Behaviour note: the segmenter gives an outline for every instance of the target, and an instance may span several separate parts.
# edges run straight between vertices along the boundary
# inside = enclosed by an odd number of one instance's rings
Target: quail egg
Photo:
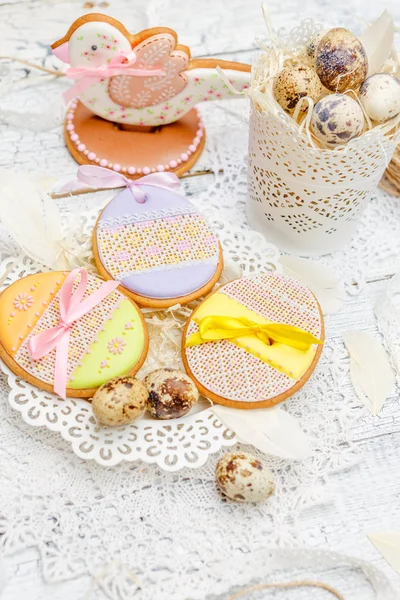
[[[216,471],[216,480],[219,487],[223,494],[232,500],[240,502],[257,502],[265,500],[275,492],[275,480],[274,476],[254,455],[243,452],[231,452],[224,455],[217,464]]]
[[[314,70],[306,66],[299,65],[297,66],[289,66],[282,70],[275,79],[273,86],[273,94],[276,100],[285,111],[292,113],[301,98],[308,96],[316,103],[323,94],[323,87],[319,79]],[[304,102],[304,111],[308,107]]]
[[[138,419],[144,412],[148,395],[147,389],[141,381],[133,377],[126,376],[112,379],[101,386],[96,392],[92,400],[92,404],[93,412],[99,423],[108,426],[120,426],[131,422]]]
[[[311,120],[311,130],[315,137],[321,142],[323,146],[333,146],[347,143],[350,140],[358,136],[362,133],[364,125],[364,116],[361,108],[357,101],[347,95],[339,94],[331,94],[323,98],[315,105]]]
[[[324,36],[326,32],[327,31],[322,31],[318,33],[309,41],[309,42],[306,48],[306,53],[309,58],[314,62],[315,60],[316,50],[318,45],[320,41]]]
[[[148,391],[147,410],[153,417],[160,419],[169,419],[181,417],[188,413],[198,400],[199,393],[194,383],[186,374],[174,369],[162,368],[154,371],[145,377],[144,382]]]
[[[331,91],[338,92],[343,92],[348,89],[358,89],[367,76],[368,68],[368,59],[364,48],[361,42],[353,33],[346,29],[342,28],[336,28],[329,31],[322,37],[317,46],[315,54],[315,63],[316,71],[323,85]]]
[[[400,112],[400,79],[395,76],[390,74],[379,73],[370,76],[366,79],[361,87],[359,94],[360,100],[368,116],[375,122],[380,123],[397,116]]]

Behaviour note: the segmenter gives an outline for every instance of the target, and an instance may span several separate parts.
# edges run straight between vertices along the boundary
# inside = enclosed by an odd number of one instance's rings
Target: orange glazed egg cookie
[[[15,374],[38,387],[51,392],[56,391],[60,396],[91,397],[99,386],[112,378],[125,374],[134,374],[144,362],[148,347],[147,329],[138,307],[117,288],[118,282],[105,282],[81,269],[70,272],[55,272],[39,273],[22,278],[5,289],[0,296],[0,356]]]

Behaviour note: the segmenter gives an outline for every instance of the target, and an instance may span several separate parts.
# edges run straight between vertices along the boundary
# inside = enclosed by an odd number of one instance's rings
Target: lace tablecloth
[[[374,419],[360,406],[350,384],[348,358],[340,334],[351,328],[377,331],[373,308],[385,288],[386,280],[398,269],[400,202],[379,190],[373,196],[355,240],[342,251],[319,261],[336,269],[346,285],[347,299],[343,310],[327,320],[328,339],[320,365],[310,383],[285,406],[312,439],[313,457],[301,463],[265,457],[278,479],[277,494],[266,504],[245,506],[222,500],[214,483],[214,470],[221,452],[212,456],[202,468],[169,473],[139,462],[107,468],[74,457],[68,444],[52,431],[30,428],[5,401],[0,404],[0,532],[9,580],[4,593],[5,600],[63,599],[68,597],[152,600],[162,599],[205,598],[226,593],[230,586],[262,575],[265,563],[257,552],[277,546],[289,547],[307,545],[339,550],[372,561],[394,579],[394,575],[368,542],[364,532],[393,529],[400,516],[398,475],[400,439],[399,390],[389,399],[379,417]],[[22,68],[2,66],[7,81],[20,80],[0,103],[3,143],[0,152],[1,164],[10,169],[39,171],[50,177],[74,172],[74,163],[64,147],[59,119],[62,113],[58,99],[63,85],[31,72],[24,82]],[[214,173],[184,180],[187,193],[205,213],[210,206],[219,212],[221,236],[232,221],[246,233],[245,206],[246,197],[247,101],[241,100],[201,106],[207,130],[207,149],[194,171],[210,170]],[[190,2],[180,8],[168,2],[151,2],[145,11],[141,2],[125,4],[121,1],[106,9],[136,30],[162,23],[184,32],[183,41],[191,45],[193,54],[227,53],[242,61],[250,61],[255,33],[262,33],[258,2],[251,2],[244,12],[238,3]],[[46,55],[42,44],[57,38],[83,9],[78,3],[71,1],[57,7],[53,2],[16,3],[0,8],[10,31],[4,33],[7,53],[38,61]],[[282,14],[276,1],[270,9],[278,27],[292,28],[297,19],[311,14],[329,24],[343,24],[356,30],[360,28],[355,15],[360,3],[340,1],[333,6],[308,0],[301,4],[291,0]],[[104,204],[110,193],[58,201],[66,217],[79,225],[79,213]],[[352,573],[338,577],[347,598],[368,600],[370,591]],[[3,231],[0,236],[1,259],[13,256],[19,251]],[[257,248],[243,237],[239,244],[244,255],[254,257],[254,269],[259,263]],[[4,376],[0,381],[2,398],[9,393]],[[20,122],[25,110],[37,114]],[[309,592],[298,592],[297,598],[308,598]]]

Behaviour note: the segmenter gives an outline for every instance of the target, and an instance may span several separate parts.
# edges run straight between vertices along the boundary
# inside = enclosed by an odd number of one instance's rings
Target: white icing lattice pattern
[[[244,280],[234,281],[223,288],[221,292],[238,301],[259,314],[275,322],[286,323],[305,329],[318,338],[321,334],[321,319],[317,301],[311,291],[297,280],[278,274],[270,275],[260,275]]]
[[[122,279],[132,274],[138,274],[175,267],[209,263],[217,265],[219,257],[218,239],[210,230],[204,217],[196,213],[176,215],[155,220],[139,222],[114,227],[99,228],[97,236],[98,244],[104,266],[114,279]]]
[[[72,324],[70,330],[70,341],[68,351],[68,361],[67,374],[71,382],[71,375],[79,364],[98,334],[104,327],[105,323],[112,318],[112,315],[124,297],[119,291],[115,290],[99,304]],[[56,350],[54,349],[48,354],[39,360],[33,361],[27,348],[29,340],[36,335],[58,325],[60,320],[59,299],[59,291],[33,328],[30,334],[24,340],[14,358],[21,367],[31,375],[46,383],[52,384],[54,379]],[[103,282],[98,278],[89,275],[83,300],[100,288]],[[73,285],[76,290],[78,277]]]
[[[286,391],[294,385],[295,381],[255,356],[236,345],[224,340],[219,342],[211,342],[198,347],[189,347],[186,351],[189,366],[194,377],[207,389],[217,395],[227,399],[243,402],[256,402],[273,398]],[[193,322],[188,329],[188,334],[198,332],[198,328]]]
[[[205,388],[221,397],[242,402],[255,402],[271,399],[289,390],[298,381],[291,378],[240,347],[224,340],[199,345],[186,348],[186,356],[191,373]],[[248,308],[272,321],[294,325],[308,331],[319,338],[322,331],[321,318],[317,302],[311,292],[297,281],[277,274],[267,276],[261,275],[228,283],[220,292],[238,301]],[[187,333],[187,337],[198,331],[198,325],[192,320]]]
[[[132,224],[170,217],[181,215],[188,215],[195,212],[194,207],[189,204],[155,211],[141,213],[128,213],[117,217],[103,218],[98,222],[98,230],[106,230],[105,233],[110,229],[108,233],[112,233],[112,229],[119,226]]]

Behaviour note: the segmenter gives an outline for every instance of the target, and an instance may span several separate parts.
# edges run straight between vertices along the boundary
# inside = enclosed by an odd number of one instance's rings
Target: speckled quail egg
[[[317,46],[326,33],[326,31],[322,31],[318,33],[308,42],[306,49],[306,54],[314,63],[315,59]]]
[[[216,480],[219,487],[223,494],[232,500],[240,502],[257,502],[265,500],[275,492],[275,477],[256,457],[251,454],[243,452],[231,452],[224,455],[217,464],[216,471]]]
[[[323,98],[315,105],[311,120],[311,130],[315,137],[320,141],[323,146],[334,146],[347,143],[350,140],[358,136],[362,133],[364,125],[364,116],[361,108],[357,101],[347,95],[337,94],[331,94]]]
[[[198,400],[199,393],[193,381],[185,374],[178,370],[166,368],[162,368],[154,371],[145,377],[144,382],[148,391],[147,410],[151,416],[160,419],[169,419],[181,417],[188,413]]]
[[[120,426],[131,422],[138,419],[144,412],[148,395],[147,387],[139,380],[133,377],[124,376],[112,379],[101,386],[96,392],[92,400],[92,404],[93,412],[99,423],[103,425],[114,426]]]
[[[400,79],[395,76],[390,74],[379,73],[370,76],[364,82],[360,89],[359,96],[361,102],[366,112],[371,119],[378,123],[383,122],[397,116],[400,112]]]
[[[360,40],[351,32],[343,28],[336,28],[327,32],[318,43],[315,55],[315,63],[316,71],[323,85],[331,91],[338,92],[343,92],[349,89],[358,89],[367,76],[368,68],[368,59],[364,48]]]
[[[316,103],[323,94],[323,87],[319,79],[314,70],[306,66],[298,65],[296,66],[289,66],[283,69],[275,79],[273,86],[273,94],[276,100],[285,111],[292,113],[301,98],[308,96]],[[302,110],[306,110],[308,105],[305,101]]]

